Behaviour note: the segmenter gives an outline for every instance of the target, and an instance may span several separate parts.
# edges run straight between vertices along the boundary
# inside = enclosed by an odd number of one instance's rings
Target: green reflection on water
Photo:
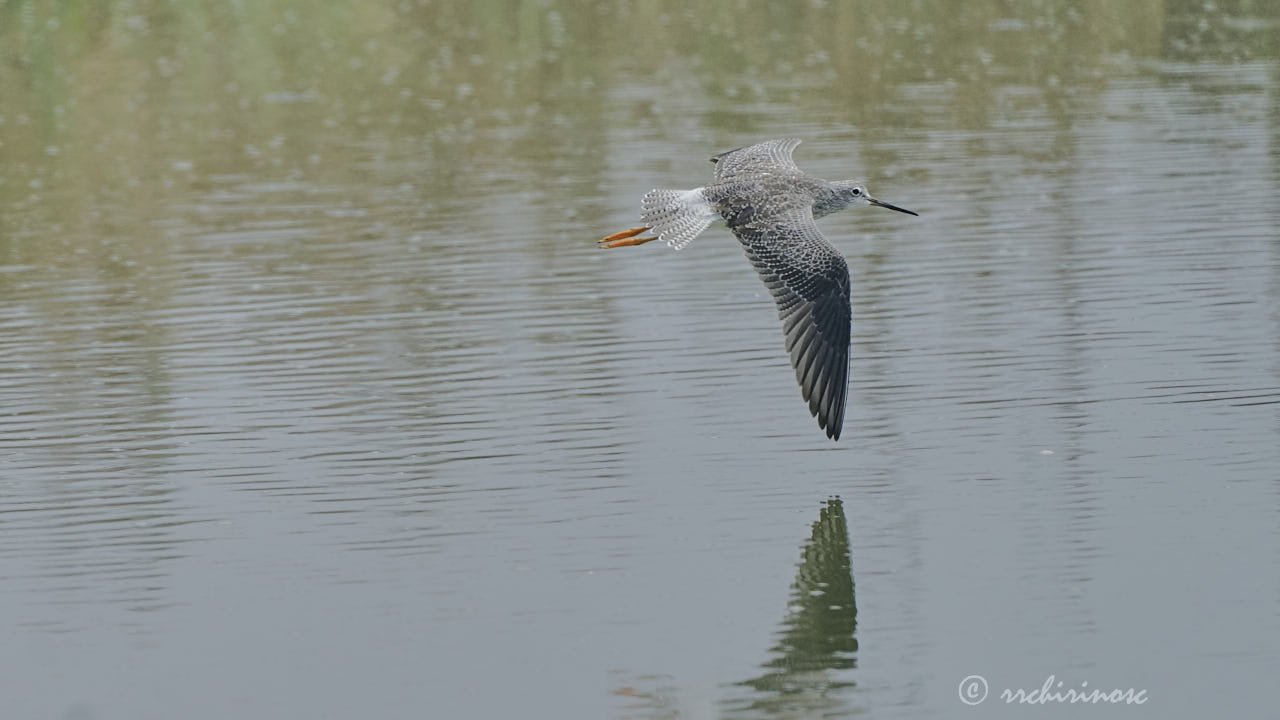
[[[62,268],[67,286],[97,285],[144,310],[164,307],[175,278],[177,240],[246,227],[208,211],[210,206],[266,215],[253,191],[224,192],[230,186],[269,182],[298,203],[273,207],[270,222],[326,224],[315,205],[366,207],[370,225],[421,233],[423,251],[434,252],[460,226],[475,227],[490,214],[514,215],[538,227],[583,229],[607,215],[620,173],[609,166],[620,146],[630,163],[669,163],[687,141],[709,154],[778,131],[847,135],[872,170],[891,164],[898,150],[883,141],[919,128],[956,133],[968,157],[999,153],[1026,158],[1048,172],[1075,152],[1072,124],[1099,112],[1095,98],[1133,60],[1232,62],[1280,58],[1280,5],[1264,2],[928,2],[721,4],[552,2],[339,2],[319,5],[292,0],[249,3],[91,2],[48,3],[8,0],[0,4],[0,257],[8,268]],[[1044,117],[1057,132],[1001,147],[971,133],[1025,122]],[[356,279],[351,253],[318,256],[299,238],[288,259],[311,267],[334,266]],[[516,251],[551,269],[558,233],[541,229]],[[661,157],[643,156],[619,135],[671,146]],[[984,187],[1008,179],[977,173],[973,182]],[[22,277],[16,273],[0,282],[5,296]],[[924,176],[920,163],[903,171]]]
[[[705,100],[696,119],[702,126],[747,136],[762,129],[755,107],[760,102],[792,104],[797,118],[821,116],[875,133],[924,122],[904,92],[913,83],[932,94],[958,128],[984,128],[1032,102],[1065,122],[1089,108],[1080,96],[1104,86],[1114,57],[1240,60],[1277,57],[1279,7],[1273,3],[1109,2],[900,2],[735,4],[531,2],[426,3],[406,2],[315,3],[269,0],[257,3],[0,3],[0,118],[0,200],[8,233],[54,221],[93,224],[93,205],[125,201],[142,213],[221,174],[350,182],[371,159],[382,172],[397,158],[427,158],[427,176],[399,171],[422,186],[429,202],[447,204],[479,188],[495,192],[493,175],[555,179],[553,194],[564,200],[594,193],[610,127],[632,125],[639,133],[679,133],[684,121],[650,98],[629,98],[619,89],[645,83],[677,94],[692,86]],[[997,90],[1020,86],[1033,92],[1010,98]]]

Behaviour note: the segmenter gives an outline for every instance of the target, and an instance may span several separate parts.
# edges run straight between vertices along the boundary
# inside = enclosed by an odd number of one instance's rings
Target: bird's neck
[[[813,213],[815,217],[820,217],[840,211],[850,206],[855,200],[851,190],[858,185],[855,181],[825,181],[814,195]]]

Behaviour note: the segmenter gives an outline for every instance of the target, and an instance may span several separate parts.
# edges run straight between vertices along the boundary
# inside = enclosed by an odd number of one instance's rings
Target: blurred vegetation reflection
[[[374,170],[419,183],[427,206],[457,202],[478,186],[509,193],[528,177],[539,178],[557,203],[597,193],[612,113],[622,112],[660,132],[680,132],[679,95],[693,83],[705,106],[694,110],[706,126],[749,135],[756,127],[752,105],[763,101],[837,110],[832,115],[854,127],[903,127],[923,123],[903,86],[921,83],[961,126],[980,129],[998,121],[1011,104],[1041,103],[1064,122],[1089,106],[1066,101],[1105,83],[1110,60],[1118,57],[1234,61],[1276,57],[1280,5],[1264,2],[965,2],[774,3],[743,7],[740,3],[440,2],[413,1],[310,3],[276,0],[253,3],[69,2],[0,1],[0,198],[6,235],[33,233],[45,223],[93,226],[120,203],[158,215],[160,203],[225,173],[346,183]],[[634,83],[662,88],[660,93],[620,97],[619,88]],[[644,38],[643,52],[621,51],[617,38]],[[1036,90],[1032,95],[1005,97],[996,91],[1012,85]]]

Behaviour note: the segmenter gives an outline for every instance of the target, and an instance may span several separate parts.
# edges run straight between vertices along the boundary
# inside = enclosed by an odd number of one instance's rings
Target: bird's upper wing
[[[783,325],[787,347],[802,393],[818,423],[832,439],[838,439],[842,430],[847,394],[851,312],[850,301],[850,279],[846,261],[817,228],[810,207],[794,208],[773,216],[761,217],[746,213],[730,219],[730,228],[742,243],[748,257],[775,299]]]
[[[710,159],[716,165],[714,178],[718,181],[730,180],[741,175],[765,173],[781,173],[800,172],[792,158],[792,153],[802,140],[795,138],[783,138],[763,142],[721,153]]]

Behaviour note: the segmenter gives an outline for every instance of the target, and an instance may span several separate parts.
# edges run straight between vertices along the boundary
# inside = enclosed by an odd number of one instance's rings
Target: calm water
[[[0,0],[0,660],[4,718],[473,718],[1126,717],[1265,716],[1280,658],[1280,13],[1266,3],[878,3],[686,9],[685,3],[337,3],[325,7],[283,0],[205,8],[159,3],[46,4]],[[921,212],[920,219],[865,208],[821,221],[853,272],[852,386],[843,441],[828,442],[800,402],[773,304],[730,234],[715,228],[681,253],[655,245],[600,252],[594,239],[633,224],[645,189],[705,183],[713,152],[784,134],[805,137],[796,160],[817,176],[863,178],[876,196]],[[1008,707],[1000,692],[1041,688],[1051,675],[1066,688],[1143,689],[1145,705]],[[957,693],[965,676],[983,675],[991,694],[974,710]]]

